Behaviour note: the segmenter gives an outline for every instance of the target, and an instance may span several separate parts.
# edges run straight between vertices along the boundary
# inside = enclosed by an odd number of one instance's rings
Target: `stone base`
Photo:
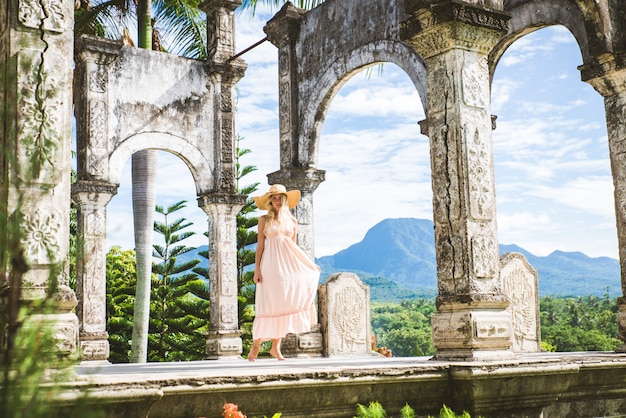
[[[512,345],[512,325],[510,313],[503,309],[492,310],[467,309],[448,312],[437,312],[432,315],[433,343],[437,350],[436,358],[450,360],[500,360],[514,358],[515,355],[511,349]]]
[[[47,328],[52,331],[52,335],[55,340],[56,345],[55,349],[61,356],[69,356],[77,354],[79,342],[78,334],[79,325],[77,316],[73,313],[61,313],[57,314],[37,314],[29,317],[24,321],[24,326],[28,327]]]
[[[81,355],[82,361],[90,361],[108,363],[108,359],[110,354],[110,345],[108,339],[108,332],[100,332],[98,333],[80,333],[80,345],[82,356]]]
[[[451,349],[438,349],[436,354],[431,360],[455,362],[456,361],[494,361],[511,360],[517,358],[517,354],[511,350],[473,350]]]
[[[242,345],[242,341],[239,331],[220,331],[216,332],[210,332],[207,336],[206,348],[207,360],[213,360],[235,358],[240,358],[243,350]]]
[[[322,357],[322,336],[319,325],[318,323],[309,333],[301,334],[289,334],[281,341],[281,351],[285,357],[292,358],[305,358]]]

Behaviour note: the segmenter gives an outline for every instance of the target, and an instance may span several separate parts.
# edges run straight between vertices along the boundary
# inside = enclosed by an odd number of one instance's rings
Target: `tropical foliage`
[[[252,323],[254,318],[255,286],[253,280],[254,272],[253,267],[255,263],[257,236],[256,228],[259,218],[253,215],[256,206],[252,198],[248,198],[236,218],[237,230],[237,275],[238,299],[239,327],[242,333],[243,347],[244,352],[249,352],[252,339]],[[240,159],[252,151],[241,147],[242,138],[237,136],[237,145],[236,152],[237,158],[236,163],[237,193],[249,196],[256,192],[259,184],[258,182],[243,186],[240,184],[243,177],[256,170],[256,166],[249,165],[241,166]]]
[[[182,245],[182,241],[192,236],[194,232],[185,230],[193,224],[182,218],[170,221],[169,216],[185,207],[185,201],[180,201],[166,208],[156,205],[156,212],[164,216],[164,222],[155,221],[154,230],[164,238],[165,245],[154,244],[153,257],[161,262],[152,264],[153,277],[151,289],[150,327],[148,349],[148,360],[153,361],[166,361],[199,360],[205,357],[206,338],[203,334],[208,331],[209,303],[209,287],[207,281],[190,271],[201,262],[197,260],[178,262],[177,257],[195,248]]]
[[[610,298],[607,293],[603,299],[595,296],[577,297],[559,297],[547,296],[540,299],[541,333],[543,350],[570,352],[575,351],[613,351],[620,347],[622,343],[618,336],[617,317],[617,301]],[[397,357],[433,355],[435,350],[432,344],[430,318],[435,309],[435,299],[417,299],[412,301],[394,302],[371,302],[371,316],[372,328],[378,345],[387,347]]]

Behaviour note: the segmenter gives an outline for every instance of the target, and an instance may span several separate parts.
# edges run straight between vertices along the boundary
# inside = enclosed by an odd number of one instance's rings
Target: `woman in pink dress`
[[[253,345],[248,355],[249,361],[255,361],[259,353],[261,341],[272,340],[270,354],[279,360],[284,360],[280,347],[281,339],[289,333],[299,334],[309,332],[312,325],[317,324],[317,314],[315,306],[315,298],[320,274],[320,270],[296,243],[297,229],[297,220],[289,210],[297,205],[300,199],[300,190],[287,191],[283,185],[277,184],[271,186],[269,191],[262,196],[253,199],[260,210],[267,210],[267,214],[260,217],[258,224],[258,241],[256,251],[254,278],[256,284],[255,307],[255,317],[253,325]]]

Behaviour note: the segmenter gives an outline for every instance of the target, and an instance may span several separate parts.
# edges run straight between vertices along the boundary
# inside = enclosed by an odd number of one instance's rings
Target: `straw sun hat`
[[[294,208],[298,203],[300,201],[301,193],[299,190],[295,190],[287,191],[284,185],[280,184],[275,184],[270,187],[268,192],[261,196],[253,197],[255,203],[258,209],[263,210],[268,210],[271,196],[278,194],[283,194],[287,196],[287,203],[289,208]]]

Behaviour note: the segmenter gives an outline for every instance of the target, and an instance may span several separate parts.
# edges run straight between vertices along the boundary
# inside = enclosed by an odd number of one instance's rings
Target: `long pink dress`
[[[291,238],[296,226],[295,221],[289,231],[281,232],[275,225],[266,227],[264,248],[260,268],[263,282],[256,284],[255,307],[256,314],[253,325],[253,339],[260,339],[264,340],[281,338],[290,333],[299,334],[309,332],[312,325],[317,324],[317,312],[315,306],[315,300],[320,273],[319,268]]]

